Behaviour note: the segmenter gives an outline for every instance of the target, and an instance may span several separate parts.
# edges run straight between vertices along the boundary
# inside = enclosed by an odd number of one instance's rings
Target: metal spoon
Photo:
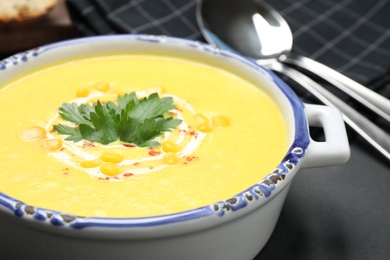
[[[199,25],[203,34],[207,41],[221,47],[237,50],[237,51],[246,56],[256,59],[259,63],[264,64],[279,62],[288,63],[301,67],[318,75],[337,87],[385,119],[390,123],[390,100],[389,100],[338,72],[326,66],[311,59],[291,53],[293,42],[293,36],[287,23],[282,16],[269,6],[260,0],[200,0],[198,2],[197,17]]]
[[[310,92],[326,105],[336,107],[342,112],[345,122],[365,139],[388,159],[390,160],[390,138],[389,134],[381,129],[337,97],[299,71],[285,65],[277,59],[285,58],[291,49],[293,36],[282,38],[291,33],[286,22],[274,11],[269,7],[255,0],[243,0],[239,1],[233,0],[198,0],[197,13],[197,18],[199,26],[204,37],[209,43],[218,47],[243,54],[254,59],[259,58],[256,62],[273,70],[283,73],[298,83],[303,87]],[[265,35],[269,40],[261,38],[261,43],[253,21],[257,19],[262,19],[268,23],[272,34]],[[380,96],[385,102],[380,102],[386,110],[388,100]],[[264,50],[264,46],[271,46]],[[324,74],[324,78],[330,76]],[[385,116],[388,113],[382,112]],[[274,33],[272,28],[276,28]],[[360,88],[366,89],[362,85]]]

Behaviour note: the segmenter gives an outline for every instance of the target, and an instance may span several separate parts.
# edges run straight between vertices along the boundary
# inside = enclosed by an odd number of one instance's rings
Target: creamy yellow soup
[[[149,55],[127,55],[123,54],[76,59],[41,69],[7,83],[0,91],[1,128],[0,135],[0,191],[30,205],[82,216],[117,217],[140,217],[174,213],[208,205],[230,198],[258,182],[275,168],[285,155],[287,148],[287,132],[284,120],[275,102],[258,87],[238,76],[213,66],[183,59]],[[155,139],[161,144],[153,148],[139,147],[118,141],[107,145],[86,141],[75,142],[64,140],[67,136],[53,131],[53,125],[61,121],[57,109],[64,103],[75,103],[115,100],[117,95],[133,92],[142,97],[156,92],[161,97],[172,97],[176,108],[169,112],[171,116],[182,119],[182,123],[172,131],[163,134]],[[41,134],[37,129],[45,130]]]

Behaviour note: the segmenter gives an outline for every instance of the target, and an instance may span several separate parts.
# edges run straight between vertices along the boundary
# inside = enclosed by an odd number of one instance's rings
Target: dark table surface
[[[268,243],[255,259],[358,259],[390,259],[390,162],[373,149],[361,138],[347,128],[350,137],[351,159],[344,165],[320,168],[302,169],[294,179],[275,230]],[[18,51],[31,48],[41,44],[81,36],[71,25],[65,5],[61,4],[56,10],[56,14],[44,26],[40,25],[38,29],[30,31],[40,36],[39,42],[22,40],[29,36],[23,29],[18,32],[13,29],[11,34],[0,28],[0,55],[4,57]],[[9,46],[10,37],[15,37],[19,42],[17,46]],[[7,34],[7,40],[3,36]]]
[[[390,162],[383,158],[360,138],[356,138],[350,142],[351,148],[351,158],[345,165],[321,168],[302,169],[294,179],[275,230],[268,243],[255,259],[389,259],[390,253]]]

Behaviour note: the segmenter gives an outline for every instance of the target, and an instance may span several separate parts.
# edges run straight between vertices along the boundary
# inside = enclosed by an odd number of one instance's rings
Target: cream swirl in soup
[[[76,142],[72,142],[66,141],[66,136],[59,134],[52,130],[54,124],[65,121],[61,119],[58,113],[54,113],[53,117],[49,121],[44,127],[47,134],[46,138],[50,140],[57,139],[61,140],[62,146],[48,154],[68,165],[85,171],[92,177],[96,177],[102,180],[118,181],[136,174],[145,174],[163,169],[182,160],[187,161],[195,159],[190,156],[200,145],[210,130],[206,132],[198,130],[195,125],[191,126],[185,119],[184,113],[195,118],[200,117],[193,108],[190,103],[178,97],[167,94],[162,94],[161,97],[167,96],[173,98],[177,108],[168,112],[183,121],[176,130],[167,132],[156,139],[162,144],[162,149],[150,149],[148,153],[140,157],[130,151],[137,149],[136,145],[121,142],[117,142],[107,145],[91,142],[84,140]],[[94,91],[86,97],[80,97],[70,101],[69,103],[82,104],[101,99],[110,100],[117,98],[117,94],[111,92]],[[110,174],[102,172],[101,167],[104,162],[117,162],[118,173]],[[224,120],[223,124],[216,125],[208,121],[208,125],[215,127],[227,126],[229,123],[228,118],[219,116],[213,116],[214,119]],[[156,87],[141,91],[136,94],[142,97],[146,96],[157,90],[161,93],[161,88]]]

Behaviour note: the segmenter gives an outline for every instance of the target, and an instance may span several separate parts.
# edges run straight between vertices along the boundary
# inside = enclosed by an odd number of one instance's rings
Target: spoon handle
[[[281,62],[292,64],[298,66],[311,72],[321,77],[338,88],[376,113],[382,117],[390,123],[390,100],[382,96],[366,87],[323,64],[309,58],[294,54],[289,54],[288,56],[284,55],[280,59]]]
[[[367,141],[387,158],[390,160],[390,137],[387,133],[351,107],[346,103],[317,83],[315,82],[305,75],[298,71],[281,63],[276,62],[271,64],[271,69],[279,72],[287,76],[298,83],[303,87],[310,92],[326,105],[337,108],[343,115],[344,121]]]

